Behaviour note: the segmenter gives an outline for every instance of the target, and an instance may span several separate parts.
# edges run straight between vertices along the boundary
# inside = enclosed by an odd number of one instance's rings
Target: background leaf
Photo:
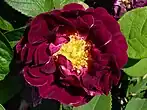
[[[123,17],[119,19],[119,21],[122,33],[125,35],[128,45],[128,53],[129,59],[139,60],[135,63],[136,64],[129,66],[131,67],[124,68],[124,72],[128,75],[130,76],[137,77],[144,76],[147,72],[147,42],[147,15],[147,7],[142,7],[144,8],[138,8],[130,11],[126,13],[125,13]],[[132,62],[134,60],[128,60],[128,64],[131,64]],[[131,61],[131,63],[129,62]]]
[[[3,34],[0,32],[0,80],[3,80],[8,73],[9,71],[9,65],[12,59],[12,52],[10,48],[11,48],[9,43]]]
[[[0,110],[5,110],[5,109],[0,103]]]
[[[128,43],[128,54],[129,58],[139,59],[146,58],[147,58],[147,37],[146,39],[147,35],[147,7],[142,7],[144,8],[138,8],[128,12],[125,14],[124,15],[120,20],[119,18],[120,27],[121,25],[121,30],[125,36]]]
[[[147,72],[147,58],[143,58],[145,59],[142,59],[134,65],[130,67],[126,68],[123,69],[126,74],[130,76],[136,77],[140,77],[145,75]]]
[[[145,99],[136,98],[132,98],[127,105],[125,110],[147,110],[147,100]]]
[[[132,96],[136,96],[139,95],[142,91],[147,90],[147,78],[143,79],[139,80],[139,81],[136,85],[129,88],[128,89],[128,93],[134,95]]]
[[[99,110],[97,109],[102,110],[111,110],[111,107],[112,103],[111,105],[112,98],[111,100],[111,95],[110,94],[107,96],[103,95],[99,96],[95,96],[89,103],[82,106],[80,106],[72,109],[75,110]]]
[[[72,106],[64,105],[60,105],[60,110],[73,110],[73,107]]]
[[[12,31],[9,31],[5,33],[4,34],[9,41],[9,42],[13,41],[17,41],[20,40],[24,33],[26,26],[19,28]]]
[[[0,28],[4,30],[8,30],[9,31],[14,29],[12,25],[7,21],[5,20],[0,16]]]
[[[15,9],[20,12],[28,16],[35,16],[43,12],[49,11],[50,10],[54,8],[54,6],[52,2],[52,0],[5,0],[5,2],[6,2]]]
[[[0,103],[3,104],[7,102],[9,100],[22,89],[22,85],[21,81],[22,79],[20,77],[16,76],[8,76],[10,77],[6,77],[3,81],[0,81]]]
[[[21,39],[24,33],[26,26],[19,28],[12,31],[9,31],[5,33],[4,34],[9,41],[12,48],[15,46],[19,39],[20,40]]]

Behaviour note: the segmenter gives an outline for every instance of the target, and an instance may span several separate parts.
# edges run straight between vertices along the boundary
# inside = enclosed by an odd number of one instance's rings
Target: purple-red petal
[[[51,57],[49,57],[49,59],[47,63],[42,66],[40,70],[45,73],[47,74],[54,73],[56,70],[56,66],[53,58]]]
[[[69,4],[64,6],[63,9],[64,11],[68,11],[67,10],[69,11],[74,10],[85,10],[85,9],[82,5],[75,3],[71,3]]]
[[[90,39],[94,42],[92,43],[95,43],[96,47],[99,48],[103,46],[109,44],[107,43],[111,42],[112,38],[112,34],[108,31],[110,30],[107,30],[107,29],[103,23],[103,22],[100,21],[100,20],[96,20],[98,21],[95,21],[95,25],[90,29],[90,33],[88,37]]]
[[[27,67],[25,69],[24,67],[23,75],[27,83],[33,86],[40,87],[38,86],[42,86],[48,83],[47,77],[45,77],[41,78],[43,77],[35,78],[30,76],[32,75],[29,75]]]
[[[86,22],[88,25],[90,29],[94,24],[94,17],[93,16],[89,14],[90,15],[86,15],[82,16],[82,17],[85,23]]]
[[[43,14],[40,15],[33,19],[33,21],[31,23],[30,29],[28,35],[28,40],[30,44],[40,43],[46,40],[45,37],[47,37],[49,34],[48,26],[46,21],[45,21],[43,17],[45,15]]]
[[[78,96],[74,95],[76,96],[74,96],[68,92],[68,91],[63,88],[56,86],[58,85],[53,85],[47,84],[43,86],[40,86],[39,88],[39,92],[41,97],[49,99],[53,99],[57,100],[62,103],[64,104],[71,105],[75,105],[75,106],[82,102],[82,104],[86,103],[86,101],[84,97],[80,95]],[[78,91],[78,90],[79,89],[75,90]]]
[[[45,77],[46,75],[40,71],[40,67],[30,67],[29,69],[28,67],[28,72],[31,76],[36,78]]]
[[[54,43],[56,45],[67,43],[68,41],[66,38],[62,37],[56,37],[56,39]]]
[[[71,70],[73,67],[71,61],[69,61],[66,57],[62,55],[58,55],[58,61],[57,61],[59,65],[63,66],[67,69]]]
[[[58,51],[59,51],[62,45],[55,45],[52,43],[50,43],[49,48],[51,55],[52,55]]]
[[[37,47],[37,48],[34,54],[34,58],[35,64],[42,64],[46,63],[49,59],[50,55],[48,47],[49,45],[49,44],[45,42],[41,44]]]

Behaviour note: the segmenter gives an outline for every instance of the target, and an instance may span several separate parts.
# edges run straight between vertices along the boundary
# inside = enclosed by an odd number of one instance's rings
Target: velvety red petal
[[[100,81],[103,74],[101,73],[103,72],[99,72],[99,73],[95,71],[94,73],[90,73],[86,74],[81,77],[83,86],[85,90],[89,95],[93,96],[97,94],[102,94],[103,93],[102,88],[100,84]],[[92,74],[94,75],[89,75]]]
[[[124,50],[120,48],[118,44],[117,46],[113,40],[112,43],[111,41],[108,45],[107,43],[107,46],[102,47],[102,49],[101,49],[103,53],[108,53],[114,55],[116,59],[117,65],[118,63],[119,68],[121,68],[126,64],[128,60],[128,56],[126,51],[122,51]]]
[[[49,46],[49,48],[51,55],[52,55],[58,51],[59,51],[62,45],[54,45],[52,42]]]
[[[71,94],[63,88],[56,86],[58,85],[53,85],[47,84],[43,86],[40,86],[39,89],[39,93],[42,98],[53,99],[57,100],[62,103],[64,104],[71,105],[79,105],[79,103],[82,104],[86,103],[86,101],[83,96],[76,96]],[[75,90],[79,92],[81,91],[78,91],[78,89]]]
[[[26,62],[27,64],[32,62],[34,56],[33,56],[36,49],[36,46],[30,45],[28,45],[28,52]]]
[[[93,16],[89,14],[90,15],[86,15],[82,16],[83,19],[85,23],[87,23],[90,29],[94,24],[94,17]]]
[[[66,38],[62,37],[56,37],[56,39],[54,43],[56,45],[63,44],[68,42]]]
[[[92,47],[91,52],[92,59],[93,59],[98,62],[98,60],[99,62],[101,58],[101,54],[100,50],[95,47]]]
[[[22,62],[25,62],[26,60],[26,59],[28,52],[27,44],[25,44],[21,51],[20,57]]]
[[[37,47],[36,52],[35,50],[34,58],[35,64],[42,64],[46,63],[49,59],[50,55],[49,57],[50,54],[48,48],[49,44],[48,44],[45,42],[43,43],[38,46]]]
[[[112,36],[110,32],[109,32],[105,26],[101,21],[97,20],[96,22],[95,20],[95,25],[91,28],[90,33],[88,37],[88,38],[92,40],[92,41],[96,46],[98,48],[103,47],[101,46],[107,45],[110,41],[111,43],[112,37]]]
[[[121,77],[120,70],[120,69],[116,61],[115,56],[108,54],[104,54],[101,56],[101,60],[102,59],[100,63],[103,67],[103,69],[109,71],[110,73],[109,72],[110,76],[109,76],[114,85],[117,85],[119,80],[120,80],[120,75]]]
[[[72,23],[73,24],[74,24],[78,32],[79,36],[85,40],[87,37],[89,33],[89,27],[87,23],[86,25],[86,22],[80,17],[79,17],[76,19],[71,18],[70,20]]]
[[[62,84],[63,84],[67,85],[65,84],[76,87],[81,87],[80,83],[81,85],[80,80],[75,76],[77,75],[72,74],[74,75],[70,74],[72,75],[65,76],[65,78],[60,79]]]
[[[57,9],[55,9],[51,11],[50,10],[49,14],[52,14],[60,16],[61,14],[61,10]]]
[[[73,75],[73,71],[72,73],[69,69],[65,68],[66,67],[61,65],[59,68],[61,72],[64,76],[69,75]]]
[[[72,11],[70,10],[85,10],[85,9],[82,5],[75,3],[71,3],[66,5],[63,7],[63,10],[67,11],[66,10]]]
[[[28,69],[28,73],[32,76],[36,78],[44,77],[47,76],[40,71],[40,67],[31,67]]]
[[[67,69],[71,70],[73,67],[71,61],[69,61],[66,57],[62,55],[58,55],[58,61],[57,59],[58,64],[63,66]]]
[[[33,19],[33,21],[31,23],[30,29],[28,35],[28,40],[30,44],[39,43],[40,43],[46,40],[45,37],[47,37],[49,34],[48,26],[46,22],[43,17],[45,15],[42,14]]]
[[[44,65],[42,66],[40,70],[45,73],[49,74],[50,73],[54,73],[56,70],[56,66],[53,58],[51,57],[50,57],[48,62]]]
[[[108,95],[110,90],[112,86],[112,80],[110,76],[111,76],[111,73],[108,73],[108,71],[104,72],[106,71],[103,71],[104,76],[103,74],[100,80],[100,82],[99,82],[103,92],[104,93],[107,95]]]
[[[106,9],[99,7],[97,8],[96,8],[94,13],[93,14],[94,18],[97,20],[101,20],[106,27],[111,33],[113,35],[118,32],[120,32],[120,28],[118,22],[113,18],[114,17],[110,15],[106,10]]]
[[[82,16],[90,13],[91,12],[87,12],[84,10],[73,10],[71,11],[63,11],[61,15],[67,19],[74,18],[75,19]]]
[[[38,87],[44,85],[48,83],[47,77],[42,77],[38,78],[30,77],[32,76],[28,74],[28,69],[26,68],[24,68],[23,75],[27,83],[31,85],[32,86],[34,86]]]
[[[27,42],[27,38],[26,37],[22,37],[18,43],[16,45],[16,52],[19,53]]]
[[[19,53],[22,49],[22,42],[24,38],[23,36],[22,38],[16,45],[16,52]]]
[[[92,7],[90,7],[86,9],[86,13],[87,12],[93,13],[94,12],[94,8]]]
[[[56,31],[56,37],[63,37],[67,39],[68,41],[68,36],[72,34],[76,33],[76,31],[75,27],[73,27],[66,25],[61,25],[61,27],[60,25]]]

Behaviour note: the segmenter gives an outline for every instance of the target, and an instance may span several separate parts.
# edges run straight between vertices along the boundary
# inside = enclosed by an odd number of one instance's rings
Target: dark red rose
[[[50,12],[40,14],[31,21],[27,30],[24,35],[24,36],[16,46],[16,51],[19,58],[24,65],[23,70],[23,75],[27,83],[38,88],[39,93],[41,98],[54,99],[60,101],[61,103],[68,104],[75,106],[81,105],[88,102],[94,95],[108,94],[111,89],[112,85],[117,85],[119,81],[120,77],[120,69],[126,64],[128,57],[126,52],[127,50],[127,44],[125,39],[120,30],[119,24],[117,22],[112,16],[108,14],[106,10],[102,8],[95,8],[97,9],[90,8],[86,9],[80,4],[73,3],[65,6],[60,10],[54,10]]]

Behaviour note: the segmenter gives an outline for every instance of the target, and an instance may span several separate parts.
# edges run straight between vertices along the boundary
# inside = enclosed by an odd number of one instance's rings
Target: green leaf
[[[64,105],[61,104],[60,106],[60,110],[73,110],[72,106]]]
[[[20,40],[24,33],[26,26],[19,28],[12,31],[9,31],[5,33],[4,34],[8,40],[8,41],[12,42],[10,41],[16,41]]]
[[[0,103],[0,110],[5,110],[5,109]]]
[[[111,105],[112,98],[111,100],[111,95],[110,94],[107,96],[103,95],[99,96],[95,96],[89,103],[82,106],[76,107],[72,109],[74,110],[111,110],[111,107],[112,103]]]
[[[124,15],[119,21],[121,29],[121,30],[125,36],[128,44],[128,54],[129,58],[138,59],[147,58],[147,42],[146,44],[147,40],[147,7],[143,7],[145,8],[138,8],[128,12],[125,14]]]
[[[126,109],[124,110],[147,110],[147,100],[145,99],[136,98],[132,98],[126,106]]]
[[[19,77],[15,76],[8,76],[10,77],[6,77],[3,81],[0,81],[0,103],[3,104],[7,102],[9,100],[22,89],[22,85],[21,80],[23,80]]]
[[[144,90],[147,90],[147,78],[140,80],[136,85],[131,87],[131,89],[130,87],[128,91],[129,93],[130,94],[134,95],[132,96],[137,95]]]
[[[8,30],[9,31],[14,29],[12,25],[7,21],[5,20],[0,16],[0,28],[4,30]]]
[[[65,5],[71,3],[75,3],[84,2],[84,0],[53,0],[55,8],[61,8]]]
[[[9,47],[10,45],[3,34],[1,32],[0,34],[0,80],[3,80],[8,73],[9,71],[9,65],[12,59],[12,51],[9,49],[12,47]]]
[[[28,16],[35,16],[43,12],[46,12],[54,8],[53,1],[51,0],[5,0],[5,2],[6,2],[15,9],[20,12]]]
[[[147,58],[143,58],[145,59],[142,59],[134,65],[128,68],[125,68],[123,69],[126,74],[130,76],[136,77],[140,77],[145,75],[147,72]]]
[[[26,26],[19,28],[12,31],[9,31],[3,34],[6,36],[6,37],[10,42],[11,47],[13,48],[16,44],[18,41],[19,40],[21,39],[24,33]]]

